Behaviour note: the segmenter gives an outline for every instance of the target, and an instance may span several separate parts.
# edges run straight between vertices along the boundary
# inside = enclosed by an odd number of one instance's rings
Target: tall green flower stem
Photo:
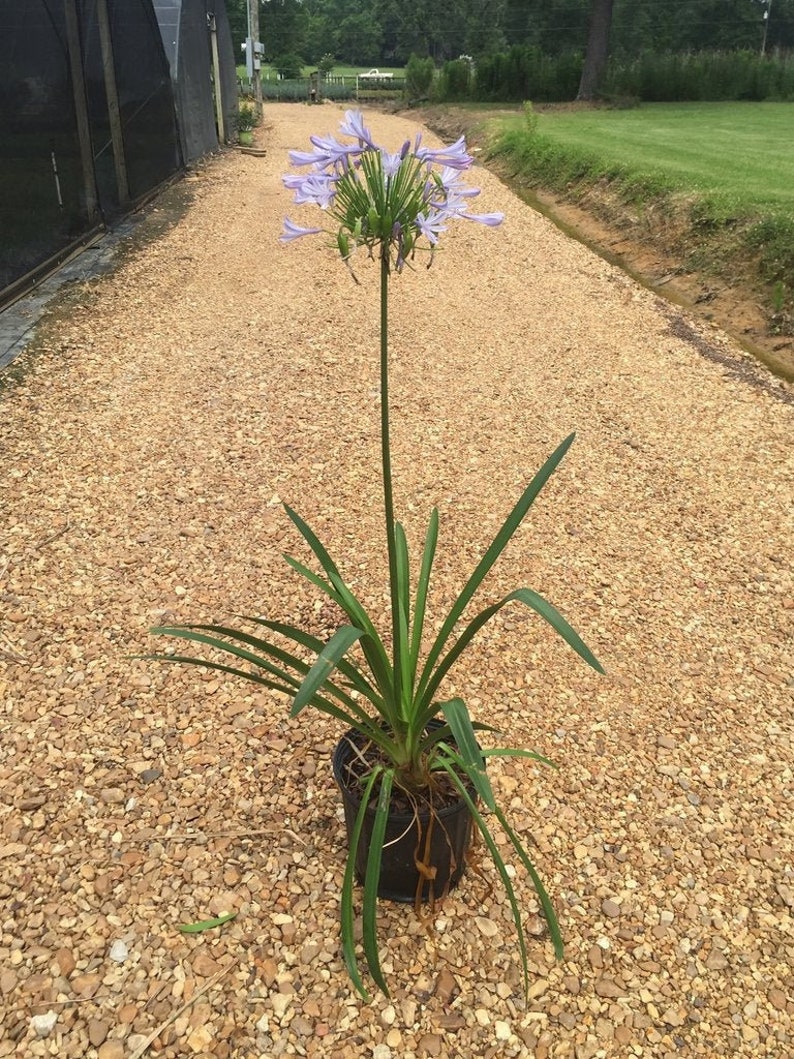
[[[393,644],[394,690],[396,712],[402,720],[406,719],[403,706],[402,669],[401,653],[404,645],[400,633],[400,608],[397,547],[393,494],[390,436],[389,380],[388,347],[388,298],[390,267],[389,246],[383,243],[380,256],[380,388],[381,416],[380,420],[382,479],[390,585],[390,596]]]
[[[152,630],[213,649],[214,658],[169,654],[151,656],[163,661],[196,664],[249,681],[291,698],[290,717],[297,718],[310,706],[356,732],[359,746],[378,748],[370,760],[361,754],[360,805],[350,837],[340,903],[342,953],[354,986],[366,998],[356,946],[354,899],[357,859],[367,813],[374,812],[363,886],[362,923],[363,960],[378,988],[388,993],[379,958],[376,930],[379,881],[392,789],[399,788],[427,815],[416,844],[417,902],[428,880],[430,900],[443,896],[434,891],[435,868],[421,833],[443,828],[435,793],[444,778],[466,804],[502,881],[513,916],[526,987],[529,973],[520,904],[503,853],[491,832],[494,818],[506,837],[506,849],[524,866],[535,888],[557,956],[563,955],[562,937],[552,903],[519,835],[513,830],[497,802],[485,766],[492,756],[522,758],[551,765],[544,756],[523,748],[480,748],[478,735],[495,729],[473,720],[462,697],[442,698],[441,685],[485,624],[507,605],[522,604],[548,623],[587,664],[603,672],[595,657],[558,610],[530,588],[518,588],[471,617],[463,617],[467,607],[573,442],[573,434],[559,444],[530,481],[440,623],[425,656],[421,657],[425,612],[439,528],[437,508],[431,512],[412,598],[408,548],[404,527],[395,519],[390,437],[388,312],[389,278],[411,263],[419,249],[431,253],[450,222],[463,219],[497,227],[502,214],[472,214],[468,204],[477,191],[466,186],[459,175],[473,163],[462,138],[451,146],[433,149],[408,141],[393,155],[373,143],[360,112],[348,111],[341,128],[351,142],[312,135],[313,152],[290,151],[291,162],[310,171],[283,177],[299,202],[320,206],[334,225],[328,234],[347,267],[356,251],[364,249],[380,266],[380,420],[382,477],[390,585],[391,650],[316,534],[290,506],[284,508],[322,572],[289,555],[284,558],[307,583],[339,606],[347,619],[325,643],[299,627],[257,616],[244,618],[259,634],[223,625],[187,624]],[[285,218],[283,243],[325,231],[321,228],[304,228]]]

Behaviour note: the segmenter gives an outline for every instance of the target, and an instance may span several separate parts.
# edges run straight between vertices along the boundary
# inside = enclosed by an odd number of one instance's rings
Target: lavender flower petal
[[[450,166],[444,166],[441,171],[437,175],[441,184],[449,194],[454,194],[460,197],[475,197],[480,193],[480,189],[469,186],[464,183],[460,174],[460,170]]]
[[[304,236],[323,233],[321,228],[307,228],[297,225],[288,218],[284,218],[284,230],[278,241],[284,243],[288,243]]]
[[[326,160],[325,165],[338,163],[352,155],[361,153],[361,147],[354,145],[347,145],[341,143],[331,136],[325,136],[311,135],[310,140]]]
[[[476,221],[485,225],[493,227],[500,225],[504,220],[504,214],[499,211],[494,213],[480,214],[460,213],[461,217],[469,220]]]
[[[291,164],[298,166],[314,165],[322,169],[327,163],[327,156],[323,153],[316,151],[308,152],[304,151],[290,150],[288,153]]]
[[[431,165],[436,164],[458,170],[468,169],[473,161],[473,157],[466,153],[465,137],[461,136],[454,144],[436,149],[419,146],[415,153],[418,159]]]
[[[325,174],[310,174],[305,177],[300,184],[295,185],[294,203],[299,204],[311,203],[326,208],[333,203],[335,192],[335,179]]]
[[[365,128],[363,114],[360,110],[347,110],[344,119],[340,126],[341,133],[354,138],[371,149],[377,149],[366,126]]]
[[[400,166],[402,161],[402,157],[400,153],[392,154],[381,148],[382,167],[384,174],[389,177],[394,176]]]
[[[447,214],[439,210],[432,210],[426,215],[420,213],[416,219],[416,223],[421,233],[430,242],[431,246],[435,246],[438,241],[438,235],[448,229],[444,223],[447,218]]]

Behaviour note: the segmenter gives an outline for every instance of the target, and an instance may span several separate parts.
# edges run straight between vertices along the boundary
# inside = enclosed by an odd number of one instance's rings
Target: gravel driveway
[[[529,886],[519,885],[530,936],[531,991],[525,1006],[508,905],[486,857],[428,923],[401,906],[383,905],[380,920],[393,996],[362,1004],[340,964],[336,918],[345,840],[328,758],[339,731],[317,715],[290,722],[284,701],[196,669],[158,666],[132,657],[164,646],[146,634],[154,623],[262,612],[330,632],[333,618],[281,559],[283,551],[305,554],[280,505],[287,500],[317,530],[367,603],[381,604],[384,564],[377,454],[377,277],[374,265],[358,261],[359,287],[319,239],[277,244],[283,214],[313,225],[281,185],[287,150],[337,126],[341,108],[270,105],[257,136],[265,158],[228,152],[197,171],[150,210],[146,231],[189,189],[193,200],[174,225],[129,251],[114,274],[78,288],[44,326],[0,396],[2,479],[0,553],[0,1056],[339,1057],[782,1057],[794,1054],[793,537],[793,392],[756,368],[718,331],[691,320],[555,229],[480,167],[469,178],[483,188],[479,209],[507,213],[501,230],[462,224],[447,236],[431,270],[407,271],[392,284],[395,501],[417,549],[432,505],[442,512],[434,614],[462,582],[532,472],[571,430],[578,440],[483,590],[487,599],[528,584],[560,607],[608,669],[606,678],[589,671],[537,618],[507,609],[448,683],[512,741],[551,756],[558,772],[516,761],[493,771],[519,832],[535,836],[537,860],[561,916],[567,959],[556,963]],[[375,136],[396,146],[415,129],[404,117],[368,114]],[[231,910],[237,920],[206,934],[182,935],[177,926]]]

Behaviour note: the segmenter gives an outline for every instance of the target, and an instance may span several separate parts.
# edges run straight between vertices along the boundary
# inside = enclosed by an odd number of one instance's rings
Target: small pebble
[[[496,936],[499,931],[498,925],[491,920],[478,916],[475,919],[475,923],[480,932],[486,937],[491,938]]]
[[[99,1048],[97,1059],[124,1059],[124,1045],[122,1041],[114,1039],[105,1041]]]
[[[123,963],[128,959],[129,951],[127,944],[122,939],[116,939],[112,944],[109,953],[109,958],[113,961],[119,963]]]
[[[58,1014],[51,1010],[45,1013],[34,1015],[31,1019],[31,1027],[33,1031],[38,1038],[46,1038],[51,1034],[58,1020]]]

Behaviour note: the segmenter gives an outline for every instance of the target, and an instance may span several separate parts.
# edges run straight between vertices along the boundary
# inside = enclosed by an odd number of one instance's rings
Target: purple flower
[[[415,152],[416,157],[429,165],[436,164],[458,170],[468,169],[474,158],[466,153],[465,137],[461,136],[454,144],[435,149],[418,146]]]
[[[490,227],[494,227],[500,225],[504,220],[504,214],[500,212],[493,212],[495,213],[479,214],[461,213],[460,216],[465,219],[475,221]]]
[[[422,235],[426,237],[431,246],[435,246],[438,241],[439,234],[447,230],[444,221],[448,219],[448,215],[443,211],[435,209],[431,209],[426,215],[420,213],[416,219],[416,223]]]
[[[363,113],[359,110],[347,110],[344,119],[340,126],[340,130],[342,134],[352,137],[358,140],[360,144],[365,145],[371,149],[377,149],[372,139],[369,131],[364,125]]]
[[[392,154],[381,148],[380,150],[382,161],[382,166],[384,174],[388,177],[394,176],[400,166],[403,159],[401,153]]]
[[[313,165],[319,168],[324,167],[327,163],[322,155],[317,151],[310,152],[291,150],[288,153],[290,163],[296,166],[302,166]]]
[[[300,166],[312,165],[319,169],[323,169],[329,166],[345,164],[350,154],[359,154],[362,149],[354,145],[341,144],[332,137],[311,136],[310,141],[315,144],[315,150],[310,152],[289,150],[290,161],[293,165]]]
[[[320,228],[307,228],[297,225],[288,218],[284,218],[284,231],[280,237],[279,241],[283,243],[288,243],[304,236],[310,235],[319,234],[324,230]]]
[[[358,145],[342,144],[330,135],[325,136],[311,135],[310,141],[326,159],[324,165],[340,163],[351,155],[356,155],[361,153],[362,148]]]
[[[437,175],[438,180],[446,192],[448,196],[463,197],[474,197],[480,194],[480,189],[472,187],[464,183],[460,174],[460,170],[450,166],[445,166]]]
[[[295,189],[294,203],[299,204],[311,203],[326,208],[333,203],[335,192],[335,178],[325,173],[313,173],[305,176],[300,182],[287,184]]]
[[[396,153],[374,144],[360,110],[349,110],[341,124],[341,133],[351,141],[346,143],[332,135],[311,135],[312,151],[289,151],[290,160],[295,166],[310,167],[306,173],[284,175],[283,184],[293,192],[296,204],[313,204],[327,211],[343,260],[348,264],[356,248],[366,248],[371,257],[377,251],[399,272],[416,251],[419,238],[432,253],[451,222],[460,219],[474,220],[489,227],[502,223],[503,215],[469,213],[472,200],[480,190],[466,185],[462,174],[473,162],[462,136],[452,145],[433,148],[423,146],[420,133],[413,141],[407,139]],[[286,219],[281,242],[288,242],[323,230],[318,228],[304,228]]]

